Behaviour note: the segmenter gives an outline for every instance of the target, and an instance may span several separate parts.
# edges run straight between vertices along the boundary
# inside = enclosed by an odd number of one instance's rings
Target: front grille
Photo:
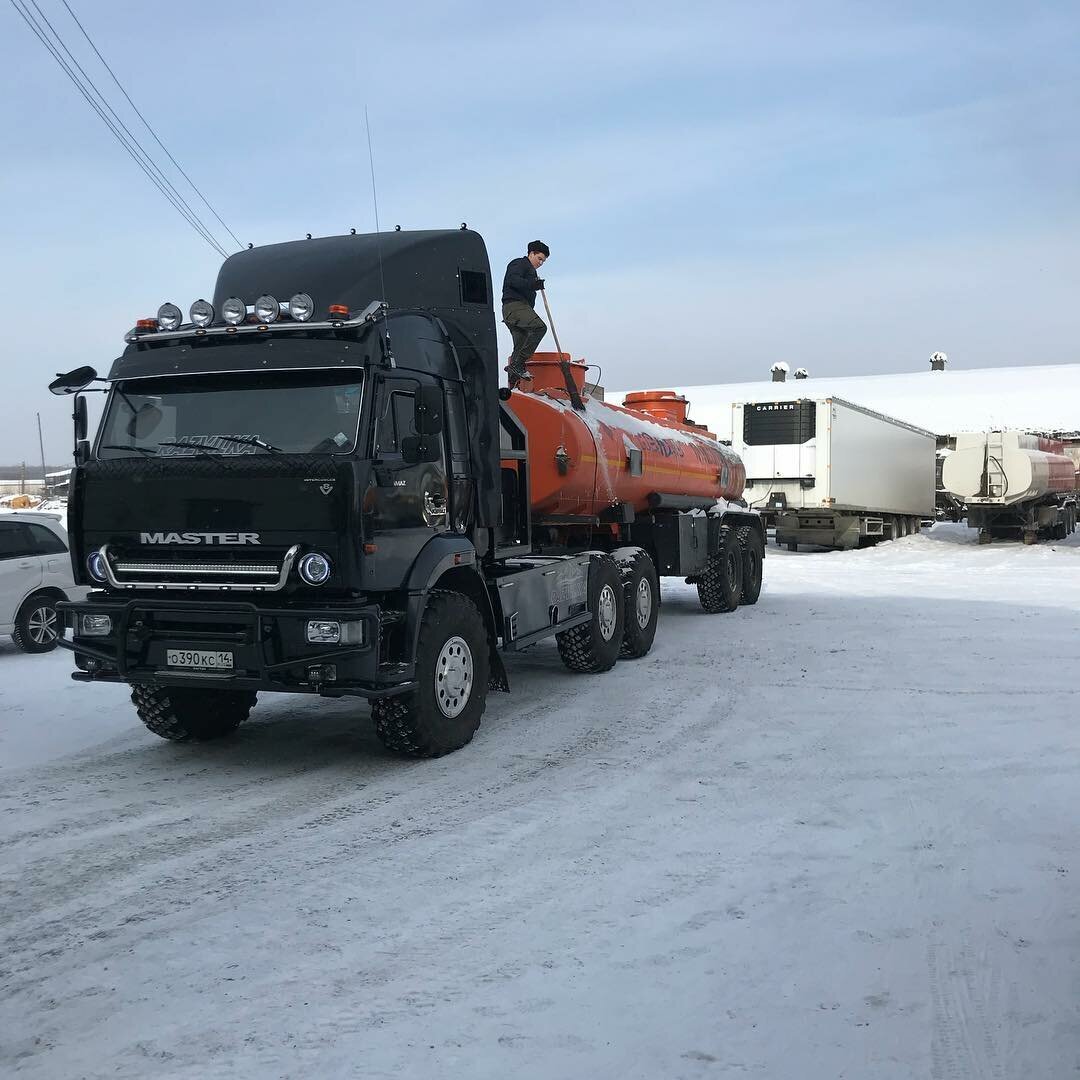
[[[284,553],[280,563],[235,561],[222,562],[220,552],[209,553],[206,561],[190,561],[190,554],[187,561],[140,560],[122,556],[113,558],[107,545],[101,549],[110,585],[120,589],[154,588],[159,589],[171,588],[219,590],[278,591],[284,588],[300,549],[296,544]]]

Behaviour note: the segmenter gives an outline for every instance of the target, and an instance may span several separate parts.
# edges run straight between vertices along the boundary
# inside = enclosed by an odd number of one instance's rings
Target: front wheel
[[[719,551],[711,556],[705,570],[698,579],[697,586],[699,598],[703,609],[708,613],[730,612],[738,607],[743,584],[743,556],[741,547],[735,534],[730,528],[724,527],[721,532]]]
[[[165,687],[137,684],[132,686],[131,699],[140,718],[148,729],[162,738],[176,742],[213,740],[230,734],[247,718],[256,700],[256,692],[241,690],[221,690],[199,687]]]
[[[377,736],[390,751],[409,757],[438,757],[461,748],[472,740],[485,710],[490,668],[487,631],[479,611],[470,599],[456,592],[437,590],[431,596],[421,621],[416,666],[417,688],[407,694],[373,701],[372,712]]]
[[[24,602],[16,617],[12,638],[17,647],[26,653],[43,653],[55,649],[60,635],[60,623],[55,599],[44,593],[39,593],[31,596]]]
[[[622,577],[615,562],[609,555],[593,555],[589,567],[588,604],[592,617],[589,622],[555,635],[558,651],[565,666],[572,671],[586,673],[599,673],[611,669],[618,659],[623,642],[625,609]]]

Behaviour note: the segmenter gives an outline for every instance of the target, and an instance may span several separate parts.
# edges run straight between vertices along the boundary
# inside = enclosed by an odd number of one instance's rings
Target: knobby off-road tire
[[[615,550],[612,554],[622,579],[624,592],[624,625],[622,643],[619,654],[620,658],[639,658],[649,654],[654,640],[658,622],[660,597],[657,572],[651,557],[643,549],[630,547]]]
[[[569,670],[581,673],[600,673],[610,670],[618,659],[623,642],[625,610],[622,576],[614,560],[609,555],[593,555],[589,569],[588,602],[592,617],[589,622],[556,635],[556,642],[561,659]]]
[[[697,584],[699,599],[704,610],[708,613],[720,613],[733,611],[738,607],[743,583],[743,558],[742,549],[734,532],[727,527],[721,531],[720,548],[710,559],[705,570],[698,579]]]
[[[417,689],[408,694],[372,701],[372,713],[378,738],[391,752],[410,757],[439,757],[469,744],[479,726],[486,707],[490,668],[488,636],[481,614],[470,599],[456,592],[436,590],[431,595],[421,621],[416,666]]]
[[[204,688],[200,687],[162,687],[147,685],[133,685],[131,698],[141,720],[151,732],[172,742],[207,741],[223,737],[233,732],[248,716],[257,699],[255,691]]]
[[[12,638],[17,647],[26,653],[43,653],[55,649],[61,632],[61,623],[56,607],[57,599],[43,592],[32,595],[25,600],[16,617]]]
[[[762,588],[764,548],[760,533],[753,526],[741,526],[736,531],[736,536],[742,552],[742,585],[740,597],[740,605],[752,605],[757,602]]]

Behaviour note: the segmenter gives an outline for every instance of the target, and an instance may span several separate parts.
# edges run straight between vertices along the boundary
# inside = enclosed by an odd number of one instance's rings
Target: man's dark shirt
[[[502,288],[502,303],[521,301],[534,308],[536,300],[536,293],[539,287],[537,273],[527,257],[520,257],[510,262],[507,267]]]

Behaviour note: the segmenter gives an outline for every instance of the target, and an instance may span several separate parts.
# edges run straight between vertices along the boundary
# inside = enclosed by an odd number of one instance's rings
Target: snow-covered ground
[[[1080,536],[1058,546],[978,545],[965,529],[939,525],[931,533],[852,553],[790,554],[771,548],[761,603],[728,616],[702,615],[693,588],[669,582],[655,650],[598,678],[565,673],[551,644],[510,660],[514,694],[493,696],[480,734],[467,750],[435,762],[399,762],[380,751],[361,704],[266,697],[237,737],[213,745],[171,746],[141,729],[119,688],[70,684],[68,656],[25,657],[0,644],[0,781],[3,815],[0,913],[0,1074],[39,1077],[679,1078],[744,1075],[789,1080],[1066,1077],[1080,1066],[1079,737]]]

